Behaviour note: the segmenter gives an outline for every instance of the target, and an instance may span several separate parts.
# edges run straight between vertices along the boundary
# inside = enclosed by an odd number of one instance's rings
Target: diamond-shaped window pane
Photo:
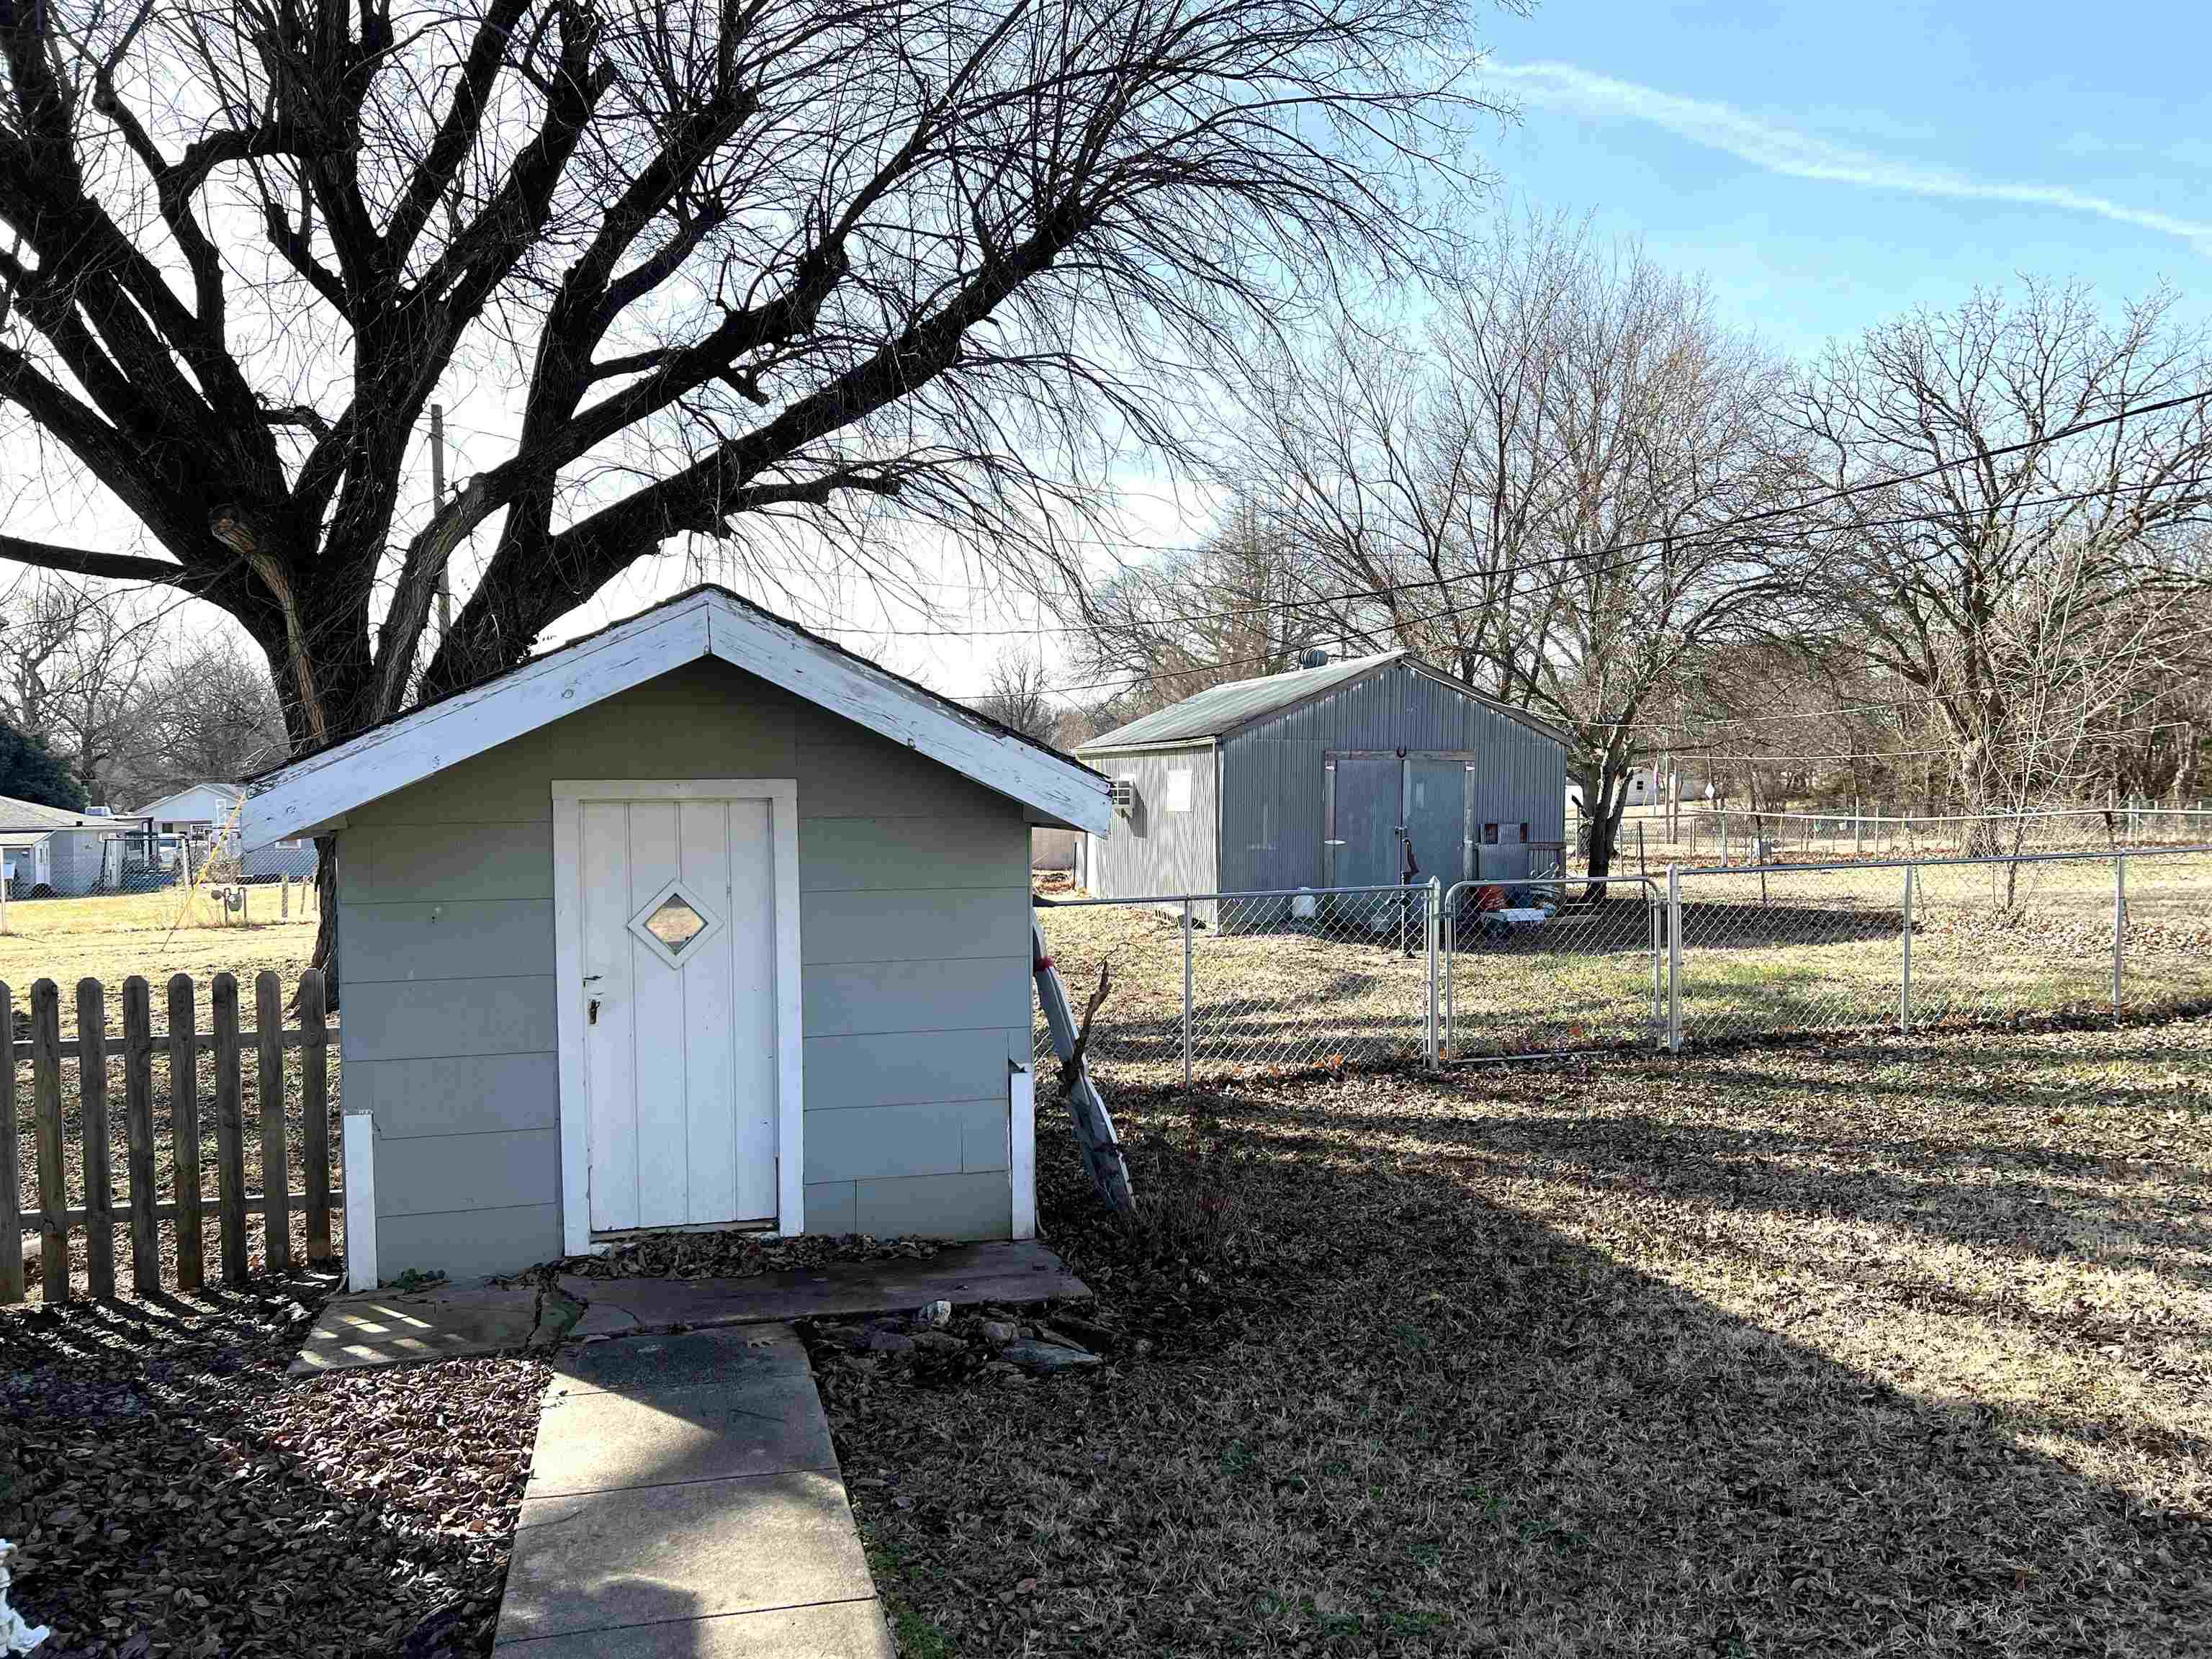
[[[672,954],[680,954],[684,948],[709,925],[707,920],[678,894],[672,894],[645,921],[642,927],[668,948]]]

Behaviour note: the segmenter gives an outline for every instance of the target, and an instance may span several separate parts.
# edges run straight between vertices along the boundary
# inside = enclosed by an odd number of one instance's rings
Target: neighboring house
[[[121,833],[130,827],[102,811],[76,812],[8,797],[0,797],[0,854],[3,854],[11,894],[27,896],[43,888],[58,896],[80,896],[115,883],[120,872]]]
[[[184,834],[203,842],[230,830],[246,793],[241,787],[228,782],[199,781],[134,810],[128,815],[134,819],[150,820],[155,831],[163,836]]]
[[[1564,837],[1565,745],[1555,729],[1397,651],[1219,685],[1079,745],[1077,757],[1116,780],[1116,814],[1110,833],[1088,838],[1079,878],[1093,896],[1117,897],[1394,884],[1403,875],[1408,842],[1419,878],[1520,878],[1556,861]]]
[[[370,1115],[374,1169],[347,1166],[349,1203],[373,1187],[375,1270],[439,1269],[460,1278],[510,1271],[640,1229],[708,1225],[993,1239],[1032,1235],[1030,829],[1104,830],[1110,814],[1107,781],[1082,766],[717,588],[700,588],[253,782],[240,821],[246,842],[335,832],[349,1146]]]
[[[312,838],[285,837],[265,846],[245,847],[237,833],[238,812],[247,792],[239,785],[213,781],[196,783],[135,810],[131,817],[150,826],[159,849],[159,861],[164,868],[178,867],[179,842],[190,842],[196,863],[210,856],[222,860],[237,875],[250,880],[283,877],[311,878],[316,872],[317,859]]]

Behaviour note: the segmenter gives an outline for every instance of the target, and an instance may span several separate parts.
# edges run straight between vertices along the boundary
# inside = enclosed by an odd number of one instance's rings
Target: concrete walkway
[[[757,1326],[593,1342],[555,1355],[498,1626],[495,1652],[522,1659],[893,1659],[891,1645],[853,1522],[829,1432],[804,1350],[787,1325]]]

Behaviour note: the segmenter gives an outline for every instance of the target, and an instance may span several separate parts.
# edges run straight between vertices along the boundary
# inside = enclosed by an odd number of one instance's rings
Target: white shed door
[[[774,837],[769,801],[757,799],[589,799],[580,802],[579,883],[557,902],[579,904],[584,975],[581,1013],[589,1110],[589,1215],[593,1231],[773,1220],[777,1214]]]

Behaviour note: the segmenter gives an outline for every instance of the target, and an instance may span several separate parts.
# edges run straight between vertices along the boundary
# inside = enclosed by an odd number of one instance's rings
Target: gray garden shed
[[[1115,781],[1115,815],[1110,831],[1087,838],[1083,881],[1094,896],[1112,897],[1392,884],[1401,879],[1409,842],[1419,877],[1519,878],[1554,866],[1564,842],[1565,744],[1556,728],[1396,651],[1219,685],[1079,745],[1078,757]]]
[[[335,832],[349,1275],[358,1282],[412,1267],[468,1277],[512,1270],[647,1228],[716,1226],[1000,1239],[1034,1232],[1030,833],[1036,825],[1102,831],[1111,817],[1108,782],[1087,769],[717,588],[699,589],[258,780],[240,814],[243,844]]]

